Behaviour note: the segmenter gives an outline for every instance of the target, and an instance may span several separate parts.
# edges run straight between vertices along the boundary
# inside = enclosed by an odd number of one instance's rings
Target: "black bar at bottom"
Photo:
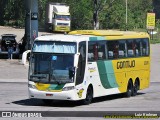
[[[155,118],[159,118],[160,114],[160,111],[0,111],[0,117],[94,117],[111,118],[120,118],[125,119],[129,118],[127,119],[140,118],[149,118],[147,119]]]

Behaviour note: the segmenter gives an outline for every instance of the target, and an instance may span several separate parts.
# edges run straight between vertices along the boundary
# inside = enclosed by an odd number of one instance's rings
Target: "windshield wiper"
[[[34,75],[29,76],[31,77],[42,78],[46,78],[48,76],[45,74],[36,74]]]
[[[39,82],[43,79],[49,78],[48,77],[47,78],[48,74],[33,74],[35,75],[31,75],[30,77],[32,81],[38,81]]]
[[[52,80],[56,83],[59,84],[61,84],[61,81],[58,81],[54,74],[51,74],[50,83]]]

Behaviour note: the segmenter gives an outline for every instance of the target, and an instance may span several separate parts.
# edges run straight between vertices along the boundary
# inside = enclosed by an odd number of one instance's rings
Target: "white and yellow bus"
[[[52,100],[72,100],[70,101],[82,100],[86,104],[90,104],[93,98],[103,96],[114,94],[123,93],[128,97],[136,95],[138,90],[144,89],[149,87],[150,79],[150,51],[149,34],[142,32],[116,31],[107,30],[80,30],[76,31],[72,31],[67,35],[55,35],[41,36],[36,39],[34,43],[32,48],[30,61],[29,72],[29,97],[32,98],[42,99],[45,102],[49,102]]]

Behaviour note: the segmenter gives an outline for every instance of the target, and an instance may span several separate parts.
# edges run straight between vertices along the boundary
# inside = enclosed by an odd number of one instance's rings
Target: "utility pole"
[[[30,49],[31,49],[34,39],[38,36],[38,0],[24,0],[25,6],[26,15],[25,20],[25,31],[24,40],[26,47],[25,45],[25,49],[29,50]]]
[[[30,38],[31,40],[30,35],[30,29],[31,23],[30,25],[31,20],[30,22],[31,17],[30,19],[31,11],[31,3],[30,2],[32,1],[28,0],[24,0],[25,6],[25,34],[23,38],[23,40],[24,46],[22,46],[26,48],[24,49],[27,50],[29,49]]]
[[[38,38],[38,0],[31,0],[31,40],[30,44],[31,42],[30,48],[32,46],[34,41],[37,36]]]
[[[128,1],[126,0],[126,32],[128,28],[127,24],[128,26]]]

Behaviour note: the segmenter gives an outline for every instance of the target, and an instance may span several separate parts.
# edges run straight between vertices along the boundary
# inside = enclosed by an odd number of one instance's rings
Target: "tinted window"
[[[117,59],[118,57],[118,52],[119,46],[118,41],[109,41],[107,42],[108,54],[108,59]]]
[[[141,46],[142,44],[142,56],[148,56],[149,54],[149,44],[148,39],[141,39],[141,44],[142,42]]]
[[[133,57],[148,56],[149,54],[149,41],[146,37],[146,39],[137,39],[119,40],[105,41],[97,41],[99,42],[91,41],[89,42],[88,51],[88,61],[102,60],[111,59],[116,59],[120,58]]]
[[[97,60],[96,54],[97,56],[97,51],[96,46],[97,46],[96,42],[88,42],[89,46],[88,44],[88,61],[92,61]]]
[[[89,43],[88,50],[88,61],[101,60],[107,59],[106,58],[106,51],[105,53],[106,49],[105,51],[106,47],[105,41],[101,41],[95,42],[90,41]]]
[[[119,58],[123,58],[126,57],[127,53],[126,55],[126,44],[125,40],[121,40],[120,42],[119,40],[119,47],[118,54]]]
[[[126,44],[127,42],[127,56],[130,57],[134,57],[135,55],[135,46],[136,48],[134,41],[132,40],[127,40]]]
[[[105,51],[106,46],[105,48],[106,45],[105,42],[98,42],[98,60],[102,60],[106,59],[106,51],[105,53],[106,49]]]
[[[141,56],[141,51],[140,47],[141,49],[140,44],[140,39],[137,39],[133,42],[135,42],[135,51],[134,52],[136,57]]]

